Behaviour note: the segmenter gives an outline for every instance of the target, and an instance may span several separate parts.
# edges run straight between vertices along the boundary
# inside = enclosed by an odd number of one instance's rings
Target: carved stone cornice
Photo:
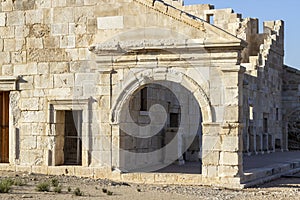
[[[12,91],[17,90],[17,84],[16,84],[19,78],[20,77],[8,76],[0,76],[0,91]]]

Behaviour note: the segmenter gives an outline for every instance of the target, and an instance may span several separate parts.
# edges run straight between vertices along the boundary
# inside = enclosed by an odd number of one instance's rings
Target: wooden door
[[[8,163],[9,161],[9,92],[0,92],[0,152],[0,162],[3,163]]]

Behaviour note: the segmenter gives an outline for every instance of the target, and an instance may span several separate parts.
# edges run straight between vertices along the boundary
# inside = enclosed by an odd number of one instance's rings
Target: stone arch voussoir
[[[130,99],[132,94],[144,85],[157,82],[158,81],[166,81],[178,83],[180,84],[193,94],[194,94],[195,98],[198,102],[201,108],[202,116],[203,123],[207,123],[212,122],[212,113],[210,101],[208,96],[204,89],[204,87],[198,84],[198,82],[193,79],[185,74],[174,69],[170,70],[167,68],[158,68],[154,69],[150,69],[136,72],[131,77],[127,78],[126,82],[123,84],[121,92],[118,94],[116,99],[113,103],[112,108],[110,114],[111,124],[115,124],[115,125],[120,123],[120,113],[123,106]],[[204,82],[203,80],[200,82]]]

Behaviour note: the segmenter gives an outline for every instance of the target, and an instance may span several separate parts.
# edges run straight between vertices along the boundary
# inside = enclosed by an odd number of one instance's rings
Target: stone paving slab
[[[248,156],[244,156],[244,175],[242,187],[248,187],[260,184],[279,178],[283,175],[292,174],[296,173],[300,171],[300,151],[292,151],[290,152],[277,152],[269,154],[262,155]]]
[[[290,151],[286,152],[276,152],[268,154],[262,154],[249,156],[245,156],[243,157],[244,169],[245,172],[248,172],[254,169],[259,168],[263,168],[272,166],[278,164],[288,163],[294,160],[296,160],[300,161],[300,151]]]

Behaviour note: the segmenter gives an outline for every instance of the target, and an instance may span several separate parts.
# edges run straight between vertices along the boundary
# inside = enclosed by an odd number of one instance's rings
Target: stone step
[[[277,179],[284,175],[288,175],[300,172],[300,159],[296,159],[298,160],[293,160],[289,162],[286,162],[279,164],[268,166],[264,168],[257,168],[249,170],[248,171],[244,173],[244,176],[242,184],[243,187],[249,187],[261,184],[272,180]]]

